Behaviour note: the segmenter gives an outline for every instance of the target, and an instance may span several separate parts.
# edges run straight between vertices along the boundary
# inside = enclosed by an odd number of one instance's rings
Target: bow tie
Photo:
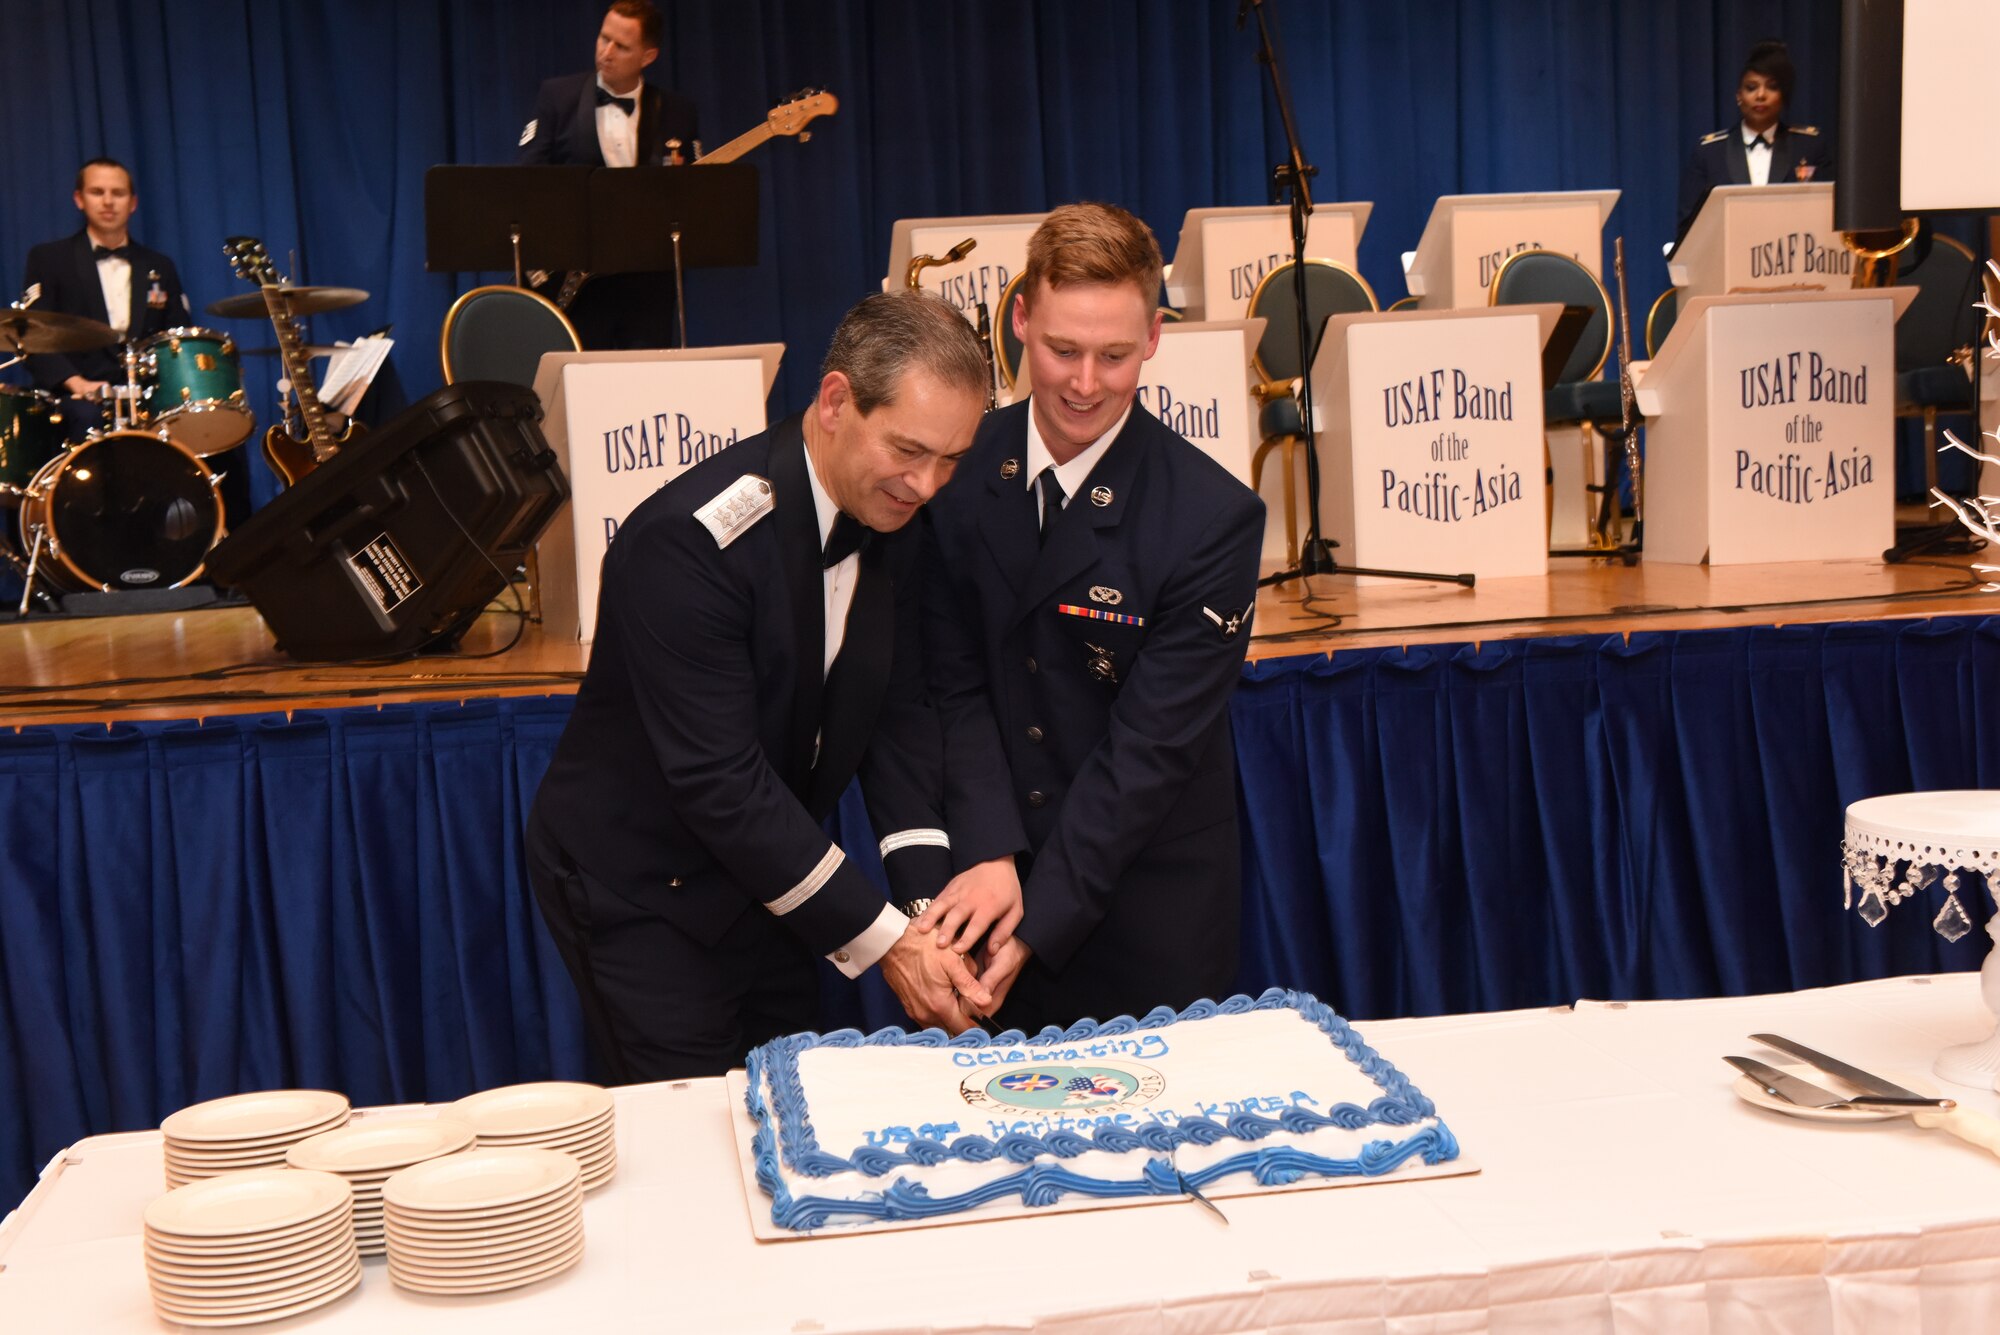
[[[108,258],[130,259],[131,249],[130,243],[115,247],[109,247],[93,244],[92,251],[94,261],[101,261]]]
[[[841,512],[836,518],[823,552],[822,569],[830,569],[851,555],[865,548],[871,535],[870,530],[847,514]]]
[[[1774,146],[1771,140],[1763,136],[1755,136],[1746,144],[1746,150],[1760,147],[1771,150]]]
[[[616,96],[600,85],[595,88],[595,104],[600,107],[607,105],[615,105],[628,115],[635,113],[637,102],[636,96]]]

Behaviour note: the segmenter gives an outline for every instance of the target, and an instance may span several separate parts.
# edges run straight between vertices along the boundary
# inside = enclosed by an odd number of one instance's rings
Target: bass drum
[[[19,515],[24,554],[40,542],[38,573],[65,591],[106,591],[183,586],[202,574],[208,552],[225,533],[218,478],[200,459],[151,433],[121,430],[89,439],[46,464],[28,487]]]

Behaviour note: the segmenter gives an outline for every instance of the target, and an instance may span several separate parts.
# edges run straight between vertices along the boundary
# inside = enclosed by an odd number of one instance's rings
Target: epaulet
[[[1703,146],[1720,141],[1726,138],[1728,134],[1728,130],[1720,130],[1702,137],[1699,142]]]
[[[1816,126],[1799,125],[1786,127],[1790,133],[1817,137],[1820,133]]]
[[[694,511],[694,515],[710,532],[719,548],[725,548],[776,508],[771,482],[758,475],[745,473],[709,501]]]

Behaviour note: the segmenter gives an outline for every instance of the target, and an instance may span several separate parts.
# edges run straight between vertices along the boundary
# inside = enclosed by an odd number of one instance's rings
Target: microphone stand
[[[1237,26],[1241,31],[1254,11],[1259,35],[1258,60],[1268,74],[1288,148],[1288,159],[1273,170],[1273,203],[1281,191],[1289,191],[1296,334],[1301,360],[1300,410],[1305,433],[1308,513],[1306,536],[1301,545],[1298,565],[1259,579],[1259,588],[1317,574],[1348,574],[1455,583],[1470,588],[1476,580],[1472,573],[1446,574],[1341,566],[1331,551],[1336,544],[1322,534],[1320,515],[1321,476],[1315,440],[1311,368],[1307,354],[1310,331],[1305,253],[1308,220],[1313,208],[1309,181],[1318,171],[1306,162],[1282,68],[1277,42],[1267,14],[1268,0],[1239,0]]]

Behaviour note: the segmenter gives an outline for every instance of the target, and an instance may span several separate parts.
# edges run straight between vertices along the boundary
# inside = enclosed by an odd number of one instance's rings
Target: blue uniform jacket
[[[924,624],[932,685],[945,735],[948,814],[957,866],[1023,850],[1025,916],[1018,932],[1036,953],[1014,996],[1042,1021],[1061,1024],[1223,994],[1234,982],[1240,889],[1234,757],[1226,706],[1245,657],[1263,533],[1263,502],[1198,449],[1135,405],[1124,428],[1040,545],[1036,500],[1025,475],[1027,402],[990,414],[953,480],[927,508],[938,557],[929,567]]]
[[[1687,161],[1680,181],[1676,242],[1684,236],[1710,191],[1716,186],[1750,184],[1749,167],[1740,124],[1702,137]],[[1767,181],[1772,184],[1800,182],[1832,182],[1836,163],[1830,138],[1811,126],[1788,126],[1781,122],[1774,133],[1772,167]]]

